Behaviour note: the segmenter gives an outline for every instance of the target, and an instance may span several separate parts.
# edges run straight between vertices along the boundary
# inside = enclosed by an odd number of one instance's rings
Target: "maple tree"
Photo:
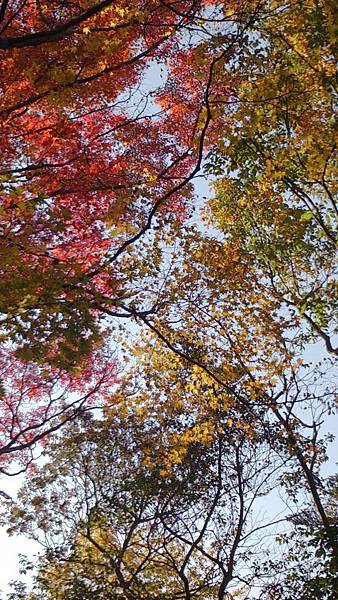
[[[13,355],[11,385],[19,381],[14,372],[20,372],[20,361],[37,363],[37,370],[55,369],[50,377],[56,379],[58,370],[71,373],[94,359],[102,339],[102,308],[109,308],[109,314],[125,316],[124,304],[138,292],[131,289],[132,258],[129,254],[123,267],[118,264],[119,258],[149,229],[158,207],[182,213],[189,190],[179,193],[202,161],[201,148],[196,158],[189,154],[195,141],[193,131],[190,139],[177,145],[168,126],[168,116],[154,104],[155,91],[143,92],[143,81],[153,61],[165,62],[176,54],[201,8],[200,3],[191,2],[172,3],[148,2],[131,5],[121,2],[50,2],[5,2],[1,3],[1,131],[3,152],[1,167],[2,200],[1,205],[1,273],[0,302],[4,365],[8,355],[8,345],[19,361]],[[40,396],[38,391],[33,410],[37,411]],[[149,263],[150,251],[148,247],[143,260]],[[9,393],[20,398],[20,389]],[[83,396],[87,393],[85,378]],[[27,69],[27,51],[30,63]]]
[[[25,354],[39,359],[49,353],[39,344],[43,335],[49,348],[55,344],[66,367],[71,361],[67,353],[71,352],[74,360],[88,352],[95,338],[96,320],[93,314],[97,297],[104,292],[110,301],[123,295],[120,278],[111,265],[117,257],[125,234],[132,235],[135,224],[145,216],[142,201],[146,202],[149,194],[165,195],[166,187],[164,180],[158,181],[158,175],[169,168],[163,162],[175,153],[171,143],[166,142],[157,123],[152,124],[152,111],[148,119],[140,97],[139,116],[136,106],[131,116],[124,105],[119,109],[121,95],[138,86],[150,60],[155,58],[157,46],[164,45],[163,57],[170,53],[171,26],[179,29],[181,18],[160,4],[131,9],[115,2],[70,5],[57,3],[46,6],[36,3],[16,7],[4,5],[4,50],[9,54],[3,62],[2,120],[2,134],[5,151],[2,164],[3,190],[2,214],[4,229],[4,273],[2,293],[4,324],[11,340],[29,339],[23,344]],[[27,71],[25,53],[25,43],[31,48],[31,67]],[[59,44],[53,42],[55,31],[60,33]],[[113,229],[115,238],[108,238]],[[48,45],[49,35],[53,43]]]
[[[43,442],[45,437],[89,410],[101,407],[104,400],[110,398],[116,386],[117,366],[113,354],[101,349],[97,349],[91,353],[77,370],[70,373],[45,365],[40,367],[33,363],[20,360],[10,351],[2,353],[0,370],[1,376],[0,404],[1,410],[0,444],[1,474],[12,475],[25,471],[27,467],[34,469],[35,451],[38,443]]]
[[[262,353],[254,356],[236,352],[236,339],[231,328],[228,336],[229,318],[227,312],[223,323],[221,316],[222,303],[217,304],[217,319],[208,295],[209,314],[204,307],[198,282],[199,306],[195,304],[191,288],[185,302],[183,315],[177,311],[173,336],[170,321],[168,326],[164,328],[165,316],[156,316],[162,321],[161,331],[154,325],[155,333],[132,347],[139,360],[139,371],[133,366],[121,382],[123,392],[107,410],[107,414],[124,413],[133,410],[137,419],[151,418],[163,425],[163,432],[159,435],[154,449],[150,449],[146,460],[150,467],[162,460],[161,473],[169,475],[174,463],[181,463],[192,442],[208,445],[222,432],[234,429],[253,441],[259,436],[268,440],[274,449],[292,459],[298,474],[295,480],[301,489],[306,488],[314,505],[330,548],[337,561],[336,525],[332,526],[331,518],[327,513],[320,479],[321,465],[325,461],[328,442],[321,432],[323,423],[336,408],[335,360],[325,360],[317,367],[305,364],[281,346],[281,362],[276,361],[276,351],[270,363]],[[265,369],[259,367],[258,359],[262,358]],[[228,337],[235,347],[228,350]],[[185,335],[186,330],[192,336],[187,343]],[[203,324],[199,318],[199,310],[203,316]],[[278,341],[273,335],[272,345]],[[167,339],[174,339],[173,344],[168,343]],[[209,342],[204,345],[205,337]]]
[[[321,434],[322,421],[337,408],[331,369],[337,354],[336,207],[336,126],[334,120],[336,31],[333,1],[150,1],[85,0],[52,2],[5,0],[0,3],[1,99],[1,253],[0,257],[1,371],[1,468],[5,473],[13,459],[24,469],[33,459],[35,446],[43,441],[52,461],[23,493],[24,502],[31,502],[38,516],[18,510],[12,527],[25,529],[30,522],[32,537],[45,522],[52,523],[55,502],[74,528],[66,533],[64,551],[43,556],[35,596],[60,597],[55,578],[65,584],[64,596],[128,598],[228,598],[237,563],[243,565],[243,594],[259,584],[262,599],[292,596],[298,585],[304,597],[335,594],[338,553],[332,482],[321,476],[329,441]],[[270,479],[269,466],[258,461],[263,451],[280,466],[278,484],[296,504],[295,489],[303,494],[302,510],[295,509],[286,535],[288,571],[283,578],[282,561],[273,560],[262,569],[248,556],[240,563],[239,541],[252,511],[240,522],[216,505],[219,499],[250,504],[250,489],[240,492],[240,480],[247,466]],[[81,521],[63,505],[62,486],[67,490],[73,476],[73,502],[79,506],[99,489],[94,522],[90,510]],[[194,179],[202,170],[213,179],[213,191],[196,220]],[[331,358],[315,368],[301,358],[305,346],[319,338]],[[132,507],[143,505],[137,523],[126,505],[105,505],[111,478]],[[246,449],[237,467],[237,500],[230,499],[231,471],[225,460],[240,447]],[[51,471],[57,484],[43,507],[35,486],[49,490]],[[305,565],[295,581],[295,555],[302,557],[314,575],[310,579]],[[216,454],[221,440],[228,449],[217,474]],[[47,436],[63,428],[68,434],[49,446]],[[82,446],[89,463],[84,466],[73,438]],[[203,530],[211,501],[213,527]],[[86,413],[96,407],[101,417],[92,423]],[[118,465],[107,464],[116,450],[119,438]],[[185,516],[188,533],[177,516],[178,506]],[[111,356],[112,339],[119,349],[117,358]],[[99,471],[88,454],[94,449]],[[161,509],[170,506],[168,520]],[[71,471],[75,457],[78,472]]]
[[[250,12],[236,21],[243,8],[235,3],[230,13],[221,17],[222,3],[186,2],[141,2],[132,4],[114,1],[90,2],[5,2],[1,3],[1,139],[3,150],[1,169],[1,264],[0,308],[5,362],[8,343],[17,359],[70,372],[95,355],[108,317],[134,318],[136,313],[143,314],[147,293],[147,276],[159,260],[160,231],[147,242],[142,241],[156,217],[158,227],[163,230],[170,219],[183,220],[192,191],[189,183],[201,166],[211,114],[206,108],[216,69],[225,52],[216,57],[209,52],[206,61],[200,61],[205,39],[220,20],[229,32],[229,48],[239,43],[242,29],[251,18]],[[172,73],[147,88],[148,74],[156,63]],[[136,275],[136,259],[143,252],[143,263]],[[199,72],[192,74],[189,64],[192,58]],[[182,85],[181,74],[187,70],[186,85]]]

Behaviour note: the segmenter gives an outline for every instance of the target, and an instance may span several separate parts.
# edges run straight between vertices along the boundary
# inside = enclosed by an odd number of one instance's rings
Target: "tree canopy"
[[[332,415],[336,412],[335,362],[337,358],[337,184],[336,97],[337,11],[333,0],[138,0],[132,3],[121,0],[1,0],[0,5],[1,250],[0,313],[0,469],[3,474],[30,473],[17,500],[6,501],[3,519],[12,533],[19,531],[43,543],[32,590],[17,580],[9,599],[205,600],[314,598],[333,600],[338,596],[337,475],[324,469],[330,453]],[[210,191],[202,199],[198,182],[206,180]],[[278,510],[262,511],[277,502]]]

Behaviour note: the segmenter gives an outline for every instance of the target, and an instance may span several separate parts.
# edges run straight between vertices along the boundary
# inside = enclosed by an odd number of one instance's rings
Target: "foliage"
[[[108,427],[92,421],[74,431],[74,427],[53,446],[50,456],[52,460],[21,492],[19,502],[11,506],[10,522],[12,530],[18,528],[34,538],[39,537],[46,549],[40,560],[40,570],[36,580],[36,591],[31,598],[142,598],[167,599],[196,597],[200,599],[226,597],[241,579],[242,562],[249,559],[254,545],[261,539],[261,524],[254,523],[250,516],[252,506],[273,487],[277,463],[273,466],[269,449],[246,442],[242,434],[235,433],[222,435],[208,447],[197,443],[191,444],[189,452],[168,478],[162,478],[157,467],[149,470],[142,461],[143,446],[151,443],[153,429],[129,419],[123,423],[117,420]]]
[[[336,478],[322,475],[332,439],[324,430],[337,406],[334,367],[337,354],[336,199],[335,55],[337,48],[333,1],[225,0],[99,0],[2,2],[0,6],[1,97],[0,112],[2,155],[0,170],[1,201],[0,308],[0,468],[4,474],[30,467],[30,476],[15,502],[8,500],[7,525],[12,533],[20,531],[43,544],[32,591],[17,581],[10,598],[169,600],[256,598],[275,600],[291,598],[333,600],[337,591]],[[212,181],[213,198],[205,198],[201,212],[194,184],[202,173]],[[307,361],[310,345],[319,340],[330,358]],[[263,507],[276,503],[276,488],[284,503],[279,515],[262,514]],[[45,464],[34,466],[35,449],[44,449]]]
[[[303,317],[314,333],[322,337],[329,352],[336,353],[330,337],[336,332],[337,299],[336,262],[337,193],[336,170],[336,133],[334,97],[336,92],[335,65],[336,40],[334,26],[334,8],[331,2],[296,2],[286,6],[275,4],[276,11],[258,25],[258,35],[249,46],[244,48],[241,58],[231,71],[240,78],[235,91],[238,107],[231,112],[225,125],[223,138],[210,156],[209,170],[220,175],[215,185],[216,197],[211,209],[229,242],[237,244],[243,261],[260,274],[265,286],[265,293],[276,299],[280,307],[290,307]]]
[[[315,512],[309,507],[293,517],[292,521],[295,527],[291,534],[278,537],[278,543],[285,545],[288,551],[279,562],[274,563],[270,561],[260,567],[262,572],[265,568],[270,575],[275,574],[274,580],[266,584],[261,593],[260,598],[271,598],[275,600],[283,598],[289,599],[294,598],[296,593],[301,600],[310,600],[314,598],[325,600],[335,600],[337,592],[337,565],[330,551],[331,542],[329,538],[337,539],[337,491],[336,477],[326,482],[326,506],[330,519],[330,529],[327,533],[322,527]],[[289,566],[285,574],[285,565]]]

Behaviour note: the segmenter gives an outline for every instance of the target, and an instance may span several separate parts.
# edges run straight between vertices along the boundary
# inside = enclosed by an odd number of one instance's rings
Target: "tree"
[[[31,362],[28,363],[18,359],[10,352],[1,356],[1,378],[2,384],[0,396],[1,416],[0,439],[1,473],[11,475],[25,470],[28,466],[33,467],[37,444],[44,442],[44,438],[54,432],[67,423],[83,415],[86,411],[101,408],[103,404],[112,394],[116,385],[117,366],[112,354],[98,349],[89,355],[81,367],[70,373],[66,373],[60,369],[46,366],[40,367]]]
[[[71,463],[79,451],[71,439],[61,437],[51,454],[54,463],[42,471],[41,487],[49,491],[51,475],[57,484],[45,507],[31,496],[40,479],[35,479],[24,493],[51,533],[55,524],[50,501],[69,522],[69,528],[57,530],[66,543],[43,556],[35,593],[57,598],[56,577],[64,583],[64,595],[122,598],[225,598],[240,593],[255,596],[255,585],[270,599],[294,594],[297,586],[306,600],[310,594],[335,594],[338,560],[337,529],[322,468],[329,442],[322,433],[323,420],[337,408],[331,367],[336,356],[336,231],[335,128],[333,120],[335,34],[333,3],[316,0],[247,2],[140,2],[131,8],[122,2],[34,3],[1,3],[5,34],[0,35],[5,67],[2,121],[4,149],[2,222],[4,226],[0,306],[3,328],[4,373],[6,378],[4,453],[26,450],[66,421],[89,466],[74,474]],[[277,556],[262,571],[245,544],[260,526],[250,529],[251,499],[257,499],[262,476],[264,494],[269,488],[271,463],[279,466],[277,485],[294,509],[288,518],[287,574]],[[194,199],[192,183],[204,164],[214,180],[215,198],[204,206],[204,224],[190,220]],[[113,338],[119,345],[123,370],[118,383],[111,369],[108,376],[98,366],[105,342]],[[306,344],[320,338],[331,358],[314,367],[301,358]],[[87,400],[99,396],[98,380],[103,389],[98,401],[102,417],[87,427],[69,421],[86,414]],[[38,526],[28,507],[13,516],[14,527]],[[79,391],[75,409],[64,396],[52,396],[52,387],[59,392],[60,384]],[[147,78],[154,65],[164,72],[147,92]],[[72,478],[76,481],[70,506],[63,504]],[[137,341],[121,323],[132,321]],[[25,69],[27,47],[31,53],[32,67]],[[296,580],[297,555],[304,561]],[[66,476],[54,472],[62,462]],[[82,521],[74,514],[85,507]],[[117,464],[109,464],[116,449]],[[253,488],[247,470],[253,468]],[[25,373],[34,378],[32,390]],[[231,590],[231,581],[244,587]],[[112,478],[118,491],[110,490]]]
[[[67,392],[80,385],[80,370],[83,390],[79,406],[90,395],[86,381],[90,378],[96,391],[101,384],[102,372],[98,347],[105,338],[98,306],[102,304],[118,315],[125,316],[119,305],[139,291],[130,291],[130,266],[123,271],[117,265],[118,257],[149,228],[156,210],[160,206],[180,211],[185,198],[178,193],[194,161],[187,156],[187,148],[178,148],[163,127],[164,118],[151,100],[151,93],[143,92],[142,83],[151,61],[168,59],[179,48],[181,36],[200,11],[200,3],[181,3],[141,2],[131,7],[126,3],[112,2],[3,2],[0,7],[2,64],[1,79],[1,131],[3,151],[1,169],[2,204],[0,312],[2,329],[4,387],[11,383],[7,398],[2,397],[4,423],[8,423],[2,453],[28,448],[56,425],[56,414],[60,417],[58,424],[66,420],[65,407],[72,405],[57,387],[57,381],[66,383]],[[35,386],[25,383],[25,370],[35,376]],[[59,400],[51,400],[50,390],[53,385]],[[149,260],[150,249],[146,247],[143,260]],[[20,423],[13,426],[11,419],[17,420],[20,405]],[[67,418],[79,412],[67,410]],[[27,69],[27,51],[31,63]],[[25,440],[17,444],[17,435]],[[92,362],[92,376],[87,373]]]
[[[3,78],[3,229],[2,287],[0,297],[4,335],[20,358],[71,370],[99,343],[107,318],[142,318],[159,310],[162,295],[156,282],[164,241],[182,235],[180,221],[185,218],[187,199],[191,194],[190,182],[200,168],[205,151],[211,150],[212,170],[236,169],[238,174],[218,183],[219,194],[213,210],[227,237],[227,250],[220,261],[238,274],[233,297],[241,291],[241,269],[245,263],[247,302],[246,319],[253,306],[266,326],[263,334],[279,339],[287,324],[279,317],[269,326],[269,313],[288,305],[298,310],[334,352],[327,323],[335,305],[333,270],[332,221],[334,210],[331,157],[333,152],[330,99],[333,60],[332,7],[309,3],[302,16],[298,4],[286,8],[276,3],[209,3],[141,3],[133,8],[109,1],[70,5],[64,3],[17,5],[2,4],[2,48],[7,76]],[[255,202],[259,193],[264,215],[242,208],[233,229],[226,214],[238,208],[238,180]],[[168,75],[150,94],[141,88],[151,61],[168,62]],[[308,208],[298,207],[310,187],[314,194],[314,219],[319,229],[314,233]],[[320,153],[310,144],[325,119],[329,132]],[[302,116],[310,104],[318,106],[316,123],[308,130]],[[273,243],[279,257],[272,260],[267,242],[276,221],[281,229]],[[258,238],[239,223],[254,217],[260,228]],[[285,72],[290,80],[280,98],[266,92],[283,84]],[[243,329],[241,352],[248,327],[244,323],[244,302],[240,301],[242,314],[234,317]],[[271,150],[269,158],[254,150],[257,138]],[[302,162],[302,182],[291,173],[293,161]],[[275,126],[272,146],[266,124],[271,112]],[[288,175],[281,177],[268,164],[283,164]],[[314,44],[310,35],[321,18],[320,30]],[[296,35],[294,25],[301,16],[304,27]],[[25,69],[27,47],[31,55],[31,70]],[[285,102],[292,112],[285,127]],[[155,220],[159,229],[144,239]],[[194,231],[195,246],[204,242]],[[231,184],[229,203],[226,199],[226,186]],[[329,202],[328,208],[322,208],[324,193]],[[327,300],[317,298],[325,287]],[[254,181],[261,168],[262,184]],[[155,281],[149,294],[149,277]],[[288,229],[287,249],[283,240]],[[305,55],[298,49],[303,43]],[[268,296],[265,284],[270,280]]]
[[[163,478],[159,473],[159,465],[151,469],[145,465],[142,458],[144,445],[150,445],[156,424],[152,427],[127,419],[106,425],[92,421],[74,431],[74,426],[54,444],[49,457],[52,461],[22,490],[19,503],[11,505],[11,530],[20,530],[43,542],[45,549],[41,557],[35,592],[28,598],[108,598],[149,599],[232,598],[232,593],[244,579],[250,581],[249,558],[271,524],[254,523],[253,505],[272,488],[275,482],[277,463],[272,465],[270,452],[261,446],[248,443],[241,434],[232,432],[221,435],[208,447],[193,442],[181,463],[175,466],[169,478]]]
[[[216,185],[216,197],[211,209],[228,241],[237,245],[241,260],[264,280],[265,293],[276,299],[282,311],[290,308],[300,315],[315,336],[321,336],[329,353],[337,354],[332,337],[336,331],[337,306],[336,301],[336,241],[337,215],[336,147],[333,98],[336,92],[335,65],[336,39],[333,25],[335,8],[331,2],[309,2],[284,6],[279,2],[266,19],[257,22],[257,37],[249,47],[243,48],[242,59],[231,69],[238,78],[236,89],[237,109],[224,107],[228,118],[223,136],[210,158],[210,170],[220,175]]]
[[[337,591],[337,566],[330,551],[330,541],[317,515],[310,506],[309,507],[293,517],[293,523],[295,527],[291,535],[287,536],[281,536],[277,541],[288,549],[284,553],[280,562],[274,563],[270,560],[262,567],[267,569],[271,578],[271,573],[276,574],[274,579],[263,587],[260,598],[265,599],[294,598],[296,593],[301,600],[310,600],[314,598],[332,600],[336,599]],[[331,477],[325,483],[326,509],[330,518],[333,536],[337,534],[337,498],[336,477]]]
[[[213,279],[207,269],[205,278],[199,264],[210,261],[205,250],[194,264],[192,246],[186,268],[180,265],[181,275],[188,273],[189,286],[177,286],[177,281],[173,275],[174,292],[167,295],[169,299],[156,316],[146,317],[153,334],[133,345],[132,351],[139,362],[139,370],[135,371],[134,364],[122,383],[125,387],[124,397],[144,419],[151,417],[162,423],[166,433],[160,437],[156,457],[164,450],[164,474],[172,463],[180,462],[192,440],[208,445],[221,429],[234,428],[241,431],[250,439],[255,440],[257,435],[268,441],[276,452],[292,460],[296,474],[293,483],[301,490],[307,490],[314,505],[333,554],[337,558],[337,540],[325,507],[320,470],[330,440],[321,437],[322,425],[331,413],[336,413],[336,383],[334,359],[325,359],[317,366],[304,363],[299,354],[298,336],[290,339],[290,326],[286,320],[279,329],[268,313],[264,322],[259,296],[257,310],[247,301],[251,298],[241,280],[242,303],[233,307],[229,300],[234,298],[234,290],[226,272],[214,273]],[[166,424],[173,421],[176,427],[167,432]],[[110,411],[123,410],[122,404],[117,403]],[[196,278],[196,271],[203,276]]]
[[[137,91],[150,61],[154,59],[160,46],[164,61],[174,49],[170,41],[193,16],[198,7],[188,6],[186,19],[160,3],[130,8],[115,2],[94,2],[86,4],[51,3],[48,7],[37,3],[9,6],[5,1],[2,5],[4,62],[2,128],[4,154],[2,166],[3,270],[1,301],[4,327],[8,337],[19,345],[25,357],[52,360],[40,342],[42,336],[48,347],[55,346],[53,359],[66,367],[86,354],[97,341],[96,300],[103,295],[114,306],[125,292],[121,278],[114,265],[127,239],[145,227],[152,203],[148,194],[161,196],[164,204],[168,185],[163,176],[174,177],[180,157],[170,141],[166,142],[155,110],[145,111],[149,96]],[[31,68],[26,68],[26,47],[30,49]],[[131,101],[121,101],[122,94],[131,94]],[[167,162],[171,155],[173,168]]]
[[[184,2],[139,2],[130,7],[128,3],[111,1],[31,3],[6,2],[1,3],[2,101],[0,109],[3,156],[0,170],[2,194],[1,212],[0,305],[4,362],[8,346],[20,360],[37,365],[37,369],[58,369],[70,373],[92,361],[109,318],[134,318],[136,314],[156,311],[156,293],[148,294],[148,277],[155,273],[161,257],[160,244],[169,227],[172,238],[188,210],[187,206],[191,193],[190,182],[201,166],[212,116],[206,108],[216,69],[224,54],[212,55],[199,67],[204,41],[218,21],[222,3]],[[178,72],[146,89],[148,72],[154,62],[158,65],[179,63],[186,71],[191,57],[196,65],[196,73],[185,86]],[[222,19],[229,38],[229,49],[239,42],[246,20],[235,22],[242,8],[235,3],[232,11]],[[155,220],[160,230],[145,238]],[[27,69],[27,52],[31,63]]]

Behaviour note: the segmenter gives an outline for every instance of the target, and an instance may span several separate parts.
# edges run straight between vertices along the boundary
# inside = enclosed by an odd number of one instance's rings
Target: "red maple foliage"
[[[218,17],[224,2],[140,0],[132,4],[123,0],[78,0],[72,4],[63,0],[44,3],[39,0],[3,2],[0,6],[0,51],[3,55],[0,67],[0,134],[3,151],[0,172],[2,192],[1,209],[0,310],[5,339],[10,342],[14,371],[21,373],[25,364],[15,360],[33,361],[30,368],[39,370],[42,365],[71,372],[75,365],[85,361],[100,342],[100,314],[118,314],[119,301],[124,298],[125,277],[119,270],[119,258],[150,229],[155,215],[160,219],[170,210],[184,217],[187,198],[187,184],[199,170],[205,153],[220,122],[213,101],[213,96],[231,97],[229,82],[220,68],[235,42],[230,40],[227,52],[210,52],[206,45],[206,24],[213,21],[211,6],[215,4]],[[18,380],[16,374],[11,384],[15,389]],[[83,397],[88,393],[84,380]],[[223,17],[233,23],[236,17]],[[38,406],[41,392],[36,392]],[[234,16],[240,5],[235,3]]]

